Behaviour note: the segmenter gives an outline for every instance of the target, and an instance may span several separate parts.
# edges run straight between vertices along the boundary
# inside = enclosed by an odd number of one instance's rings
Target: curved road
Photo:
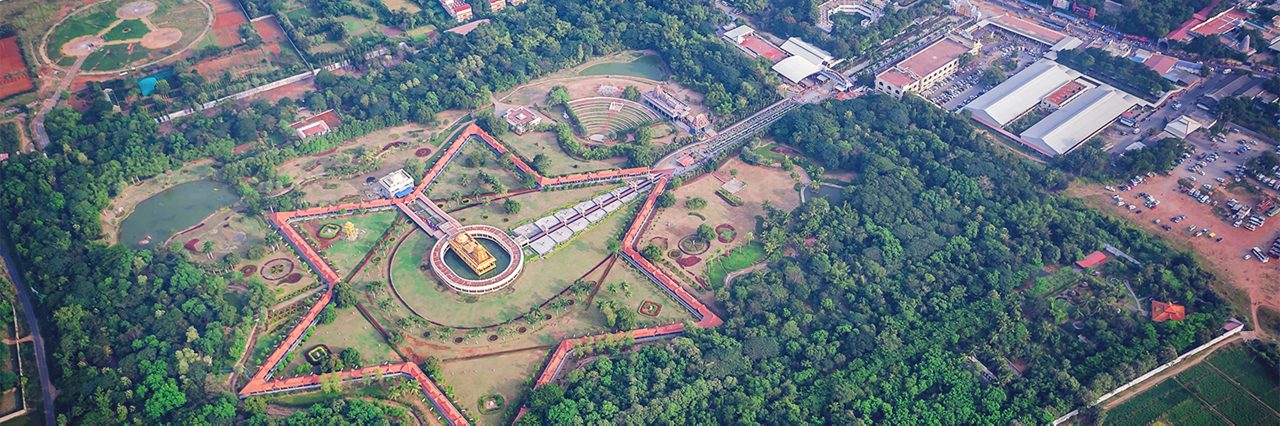
[[[43,337],[41,333],[40,326],[35,314],[35,307],[31,300],[30,292],[32,289],[26,285],[20,272],[4,244],[0,244],[0,254],[8,269],[12,281],[17,290],[18,298],[24,309],[24,316],[32,337],[35,356],[43,402],[44,424],[52,426],[57,424],[55,420],[54,400],[55,396],[49,373]]]

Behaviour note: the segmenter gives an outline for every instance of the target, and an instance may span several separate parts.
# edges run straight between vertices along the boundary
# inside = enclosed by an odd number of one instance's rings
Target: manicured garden
[[[747,268],[765,259],[765,253],[762,246],[756,242],[733,249],[725,256],[715,258],[708,261],[707,266],[707,273],[708,285],[715,289],[724,285],[727,275],[731,272]]]

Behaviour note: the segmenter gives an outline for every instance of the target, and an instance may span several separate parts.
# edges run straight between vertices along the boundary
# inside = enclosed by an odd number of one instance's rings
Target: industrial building
[[[1093,80],[1067,67],[1048,59],[1041,59],[963,107],[976,120],[1003,133],[1004,128],[1034,110],[1053,111],[1018,135],[1014,137],[1024,144],[1049,157],[1065,154],[1095,135],[1131,108],[1140,103],[1138,99],[1113,87]]]
[[[797,83],[830,67],[840,62],[833,57],[829,52],[808,43],[796,37],[791,37],[780,48],[791,56],[777,62],[772,68],[792,83]]]
[[[955,74],[959,67],[960,58],[967,53],[974,53],[981,46],[976,42],[970,42],[951,37],[945,37],[876,76],[875,89],[898,98],[904,93],[925,91],[948,77]]]

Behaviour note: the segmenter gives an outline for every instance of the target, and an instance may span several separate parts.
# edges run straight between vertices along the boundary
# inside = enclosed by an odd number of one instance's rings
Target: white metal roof
[[[1171,134],[1179,138],[1185,138],[1190,134],[1198,130],[1202,127],[1202,124],[1186,115],[1182,115],[1167,124],[1165,130]]]
[[[516,235],[521,236],[526,238],[530,238],[537,235],[543,231],[537,225],[533,223],[529,223],[515,228],[513,231]]]
[[[545,231],[559,224],[560,220],[553,216],[547,216],[537,220],[535,223],[541,230]]]
[[[833,60],[833,56],[829,52],[808,43],[797,37],[792,37],[787,39],[781,47],[782,50],[792,55],[803,57],[806,60],[820,67],[828,64]]]
[[[414,186],[414,179],[403,169],[398,169],[379,179],[379,183],[382,187],[390,192],[395,192],[398,190]]]
[[[571,239],[573,234],[573,231],[567,227],[562,227],[550,233],[549,236],[551,238],[557,243],[563,243]]]
[[[544,255],[552,251],[556,245],[556,241],[549,236],[544,236],[531,242],[528,246],[540,255]]]
[[[604,218],[607,213],[604,209],[597,209],[586,215],[585,218],[589,221],[593,223],[597,222],[603,218]]]
[[[584,230],[592,223],[585,218],[580,218],[568,224],[567,227],[575,233],[580,232]]]
[[[1135,99],[1109,86],[1103,85],[1089,90],[1032,126],[1020,135],[1023,140],[1052,155],[1059,155],[1067,153],[1106,126],[1137,103]]]
[[[750,27],[745,25],[741,25],[737,27],[727,31],[724,34],[725,37],[734,40],[736,40],[741,37],[752,34],[755,30]]]
[[[776,63],[772,68],[773,70],[792,82],[797,83],[809,76],[820,72],[822,68],[820,64],[812,62],[801,56],[791,56]]]
[[[1064,84],[1080,76],[1080,74],[1069,68],[1046,59],[1042,59],[993,88],[965,106],[964,109],[983,121],[1003,127],[1034,107],[1045,97]]]

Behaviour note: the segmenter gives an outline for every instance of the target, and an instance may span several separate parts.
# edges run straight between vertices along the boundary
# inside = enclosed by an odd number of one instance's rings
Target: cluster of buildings
[[[831,68],[844,61],[835,58],[828,52],[797,37],[788,38],[780,47],[758,35],[754,29],[743,24],[725,31],[721,36],[752,57],[764,57],[775,64],[770,68],[792,84],[798,85],[812,77],[820,82],[835,81],[837,90],[846,90],[854,86],[849,80]]]
[[[472,6],[465,0],[439,0],[440,4],[449,15],[451,17],[460,23],[471,20],[474,16],[474,12]],[[527,0],[487,0],[490,12],[497,12],[503,10],[509,3],[514,6],[524,4]]]
[[[962,57],[968,54],[976,54],[981,45],[977,42],[954,36],[947,36],[929,45],[920,51],[901,61],[892,67],[876,75],[875,82],[875,90],[897,97],[909,92],[923,92],[956,73]]]
[[[546,255],[552,252],[557,245],[570,241],[575,234],[585,231],[593,224],[602,220],[609,214],[622,208],[624,204],[637,198],[639,194],[649,183],[634,182],[599,195],[590,200],[583,201],[574,206],[560,210],[549,216],[543,217],[533,222],[516,227],[513,231],[515,241],[519,244],[527,246],[539,255]]]
[[[1065,154],[1097,134],[1108,125],[1143,101],[1118,89],[1092,79],[1049,59],[1041,59],[966,105],[964,109],[982,124],[1000,130],[1037,109],[1050,112],[1017,136],[1010,135],[1024,144],[1049,157]]]
[[[694,114],[691,106],[673,95],[661,86],[657,86],[653,89],[642,93],[641,97],[644,102],[651,106],[668,119],[687,126],[691,134],[696,135],[703,133],[710,128],[710,121],[705,113]]]

